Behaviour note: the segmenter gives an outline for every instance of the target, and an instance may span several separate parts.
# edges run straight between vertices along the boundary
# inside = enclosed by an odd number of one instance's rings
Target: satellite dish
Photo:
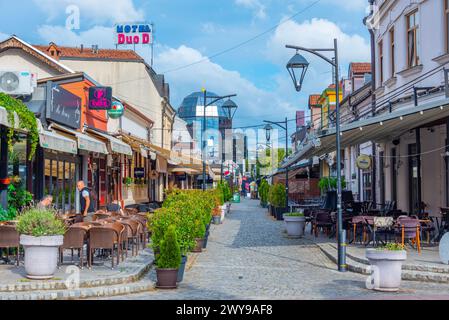
[[[16,90],[19,86],[19,79],[17,75],[15,73],[11,72],[5,72],[0,78],[0,88],[5,92],[11,92]]]
[[[439,243],[439,255],[441,262],[445,264],[449,264],[449,232],[448,232],[444,234]]]

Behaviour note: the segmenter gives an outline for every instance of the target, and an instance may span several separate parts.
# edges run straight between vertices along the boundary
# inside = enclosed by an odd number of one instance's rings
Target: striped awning
[[[60,125],[55,124],[54,123],[49,126],[49,128],[54,129],[57,129],[52,131],[58,132],[56,130],[68,133],[76,137],[78,144],[78,149],[83,150],[90,152],[105,154],[108,154],[107,147],[105,143],[88,135],[84,133],[73,130]]]
[[[109,140],[111,151],[115,153],[122,154],[129,156],[133,156],[133,151],[130,145],[126,143],[119,139],[107,134],[96,131],[91,131],[95,134],[105,138],[105,139]]]

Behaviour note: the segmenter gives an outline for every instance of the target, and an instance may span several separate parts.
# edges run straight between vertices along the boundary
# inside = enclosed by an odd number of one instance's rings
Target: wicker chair
[[[9,261],[9,249],[11,248],[15,248],[16,250],[16,265],[19,266],[19,258],[20,240],[20,236],[16,229],[17,228],[13,225],[0,225],[0,248],[4,248],[7,249],[7,258]]]
[[[93,264],[93,252],[97,249],[108,249],[112,251],[111,258],[111,266],[113,270],[114,266],[114,252],[116,247],[117,255],[117,266],[120,262],[120,257],[121,251],[120,249],[121,237],[124,227],[122,224],[120,228],[115,227],[99,227],[93,226],[89,231],[89,267],[91,268]]]
[[[84,255],[83,248],[87,233],[86,229],[78,227],[69,227],[64,235],[64,240],[63,244],[60,248],[60,264],[63,264],[63,254],[65,249],[71,249],[71,254],[72,262],[73,264],[73,255],[74,249],[77,249],[79,254],[80,260],[80,268],[83,269],[84,265],[84,261],[83,257]]]
[[[131,216],[131,219],[137,221],[141,226],[139,229],[139,245],[141,242],[142,246],[142,249],[145,249],[147,241],[148,241],[150,234],[150,233],[147,227],[147,219],[141,216],[141,215],[136,214]]]

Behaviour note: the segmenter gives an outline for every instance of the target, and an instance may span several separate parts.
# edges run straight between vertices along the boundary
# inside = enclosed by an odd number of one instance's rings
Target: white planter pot
[[[20,244],[24,247],[25,255],[24,259],[25,261],[25,269],[27,274],[27,278],[34,279],[48,279],[52,278],[57,268],[58,254],[59,248],[63,243],[63,235],[37,237],[26,235],[20,235]]]
[[[284,214],[283,217],[288,236],[298,238],[303,236],[304,235],[305,223],[305,217],[301,216],[288,216]]]
[[[370,263],[373,269],[373,274],[372,276],[374,281],[373,286],[373,290],[384,291],[398,291],[401,283],[402,265],[407,258],[407,254],[405,250],[395,251],[388,250],[366,249],[366,256]]]

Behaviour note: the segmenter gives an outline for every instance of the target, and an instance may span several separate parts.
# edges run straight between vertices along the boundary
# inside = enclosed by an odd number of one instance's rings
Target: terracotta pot
[[[194,252],[202,252],[203,245],[204,239],[205,238],[197,238],[195,239],[196,241],[196,247],[191,251]]]
[[[157,282],[156,287],[160,289],[173,289],[177,288],[178,269],[164,269],[156,268]]]

